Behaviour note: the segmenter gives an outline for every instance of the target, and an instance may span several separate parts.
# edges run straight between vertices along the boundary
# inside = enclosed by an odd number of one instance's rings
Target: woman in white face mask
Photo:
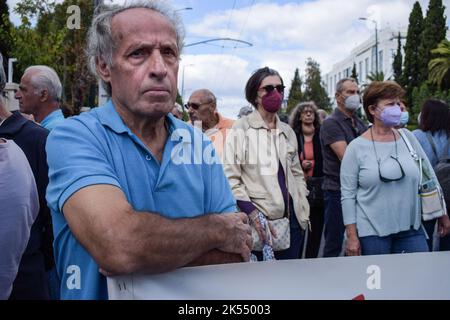
[[[412,133],[405,129],[394,129],[399,126],[402,113],[399,100],[404,96],[404,90],[395,82],[388,81],[384,82],[372,82],[365,91],[363,101],[365,113],[373,126],[361,136],[351,142],[346,151],[341,168],[341,183],[343,216],[347,234],[346,255],[369,255],[428,251],[425,234],[421,225],[421,205],[418,193],[418,188],[421,175],[417,162],[413,158],[405,141],[409,142],[420,158],[429,163],[420,145]],[[438,183],[433,172],[433,182]],[[446,214],[444,219],[448,220]]]
[[[407,125],[409,121],[409,113],[406,106],[406,101],[407,100],[403,99],[399,101],[401,102],[400,103],[401,115],[399,125],[395,127],[396,129],[405,128]]]

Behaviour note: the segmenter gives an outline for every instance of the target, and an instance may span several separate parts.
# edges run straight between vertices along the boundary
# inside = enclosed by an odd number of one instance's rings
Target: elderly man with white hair
[[[47,66],[41,65],[27,67],[23,75],[17,92],[15,98],[19,100],[19,107],[21,112],[27,114],[32,114],[36,122],[40,123],[42,126],[50,131],[64,120],[64,116],[60,107],[60,103],[62,91],[62,86],[59,78],[55,70]]]
[[[57,270],[61,280],[61,299],[108,299],[106,275],[145,274],[162,273],[186,266],[249,261],[252,239],[246,213],[236,213],[236,203],[218,157],[212,152],[211,141],[198,130],[174,117],[170,112],[173,108],[177,93],[178,66],[183,45],[183,28],[178,14],[165,0],[141,1],[128,1],[123,5],[105,6],[94,18],[89,32],[88,53],[93,71],[99,76],[110,98],[105,105],[67,120],[51,132],[46,147],[49,166],[49,185],[47,191],[47,199],[52,212],[55,235],[54,248]],[[198,158],[194,141],[199,141],[198,149],[205,160]]]

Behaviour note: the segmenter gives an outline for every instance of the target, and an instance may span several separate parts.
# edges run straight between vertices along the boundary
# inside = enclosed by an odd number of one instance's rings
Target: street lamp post
[[[375,55],[376,62],[376,66],[375,68],[376,72],[377,77],[378,75],[379,62],[378,59],[379,59],[378,56],[378,25],[376,20],[369,19],[364,17],[360,17],[359,20],[362,20],[369,21],[375,24],[375,44],[376,56]]]
[[[195,65],[193,64],[189,64],[187,65],[183,65],[182,72],[182,78],[181,93],[181,97],[183,101],[183,104],[185,100],[184,99],[184,92],[185,94],[184,90],[185,74],[185,68],[191,66]]]
[[[184,45],[185,48],[199,45],[203,44],[207,44],[212,42],[223,41],[228,41],[242,44],[249,47],[253,46],[253,44],[242,40],[230,38],[213,38],[215,39],[210,39]],[[183,65],[182,70],[181,97],[184,103],[185,85],[184,86],[185,79],[185,68],[191,66],[195,65],[193,64],[189,64],[187,65]],[[189,8],[188,8],[183,8],[187,10],[189,10]],[[183,10],[183,9],[179,9],[179,10]]]

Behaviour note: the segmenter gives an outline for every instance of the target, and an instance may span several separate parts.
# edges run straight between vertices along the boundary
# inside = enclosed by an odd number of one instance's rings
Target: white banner
[[[450,299],[450,252],[434,252],[410,254],[312,259],[308,260],[290,260],[267,262],[232,264],[179,269],[173,272],[156,275],[134,275],[118,277],[108,279],[109,299],[182,300],[279,300],[334,299],[350,300],[362,294],[366,300],[391,299]]]

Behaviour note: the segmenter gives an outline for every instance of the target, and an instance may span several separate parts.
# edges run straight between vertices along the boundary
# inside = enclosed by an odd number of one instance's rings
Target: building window
[[[379,59],[378,57],[379,63],[379,68],[378,68],[381,73],[383,70],[383,51],[381,51],[383,50],[379,51]]]
[[[363,80],[364,79],[363,74],[363,63],[361,60],[359,63],[359,72],[358,76],[359,80]]]
[[[371,66],[372,64],[371,69],[374,73],[375,72],[377,68],[376,63],[377,58],[377,54],[376,47],[373,47],[371,51],[371,62],[372,60]]]
[[[369,58],[366,58],[365,61],[365,75],[364,80],[367,79],[368,74],[369,76],[370,71]]]

